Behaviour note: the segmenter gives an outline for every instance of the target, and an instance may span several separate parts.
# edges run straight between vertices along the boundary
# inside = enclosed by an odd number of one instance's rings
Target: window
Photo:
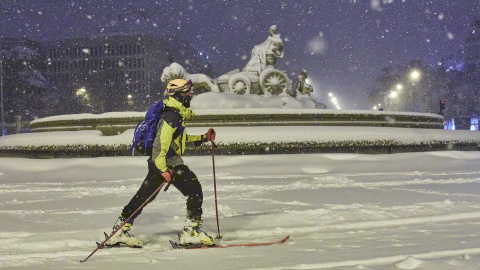
[[[476,118],[471,118],[471,123],[470,130],[479,130],[479,122],[478,120],[480,119]]]

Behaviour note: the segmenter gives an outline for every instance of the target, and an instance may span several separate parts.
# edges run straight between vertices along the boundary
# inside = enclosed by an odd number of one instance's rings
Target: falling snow
[[[472,20],[480,11],[480,2],[472,0],[459,2],[455,0],[431,1],[379,0],[361,1],[357,0],[341,1],[278,1],[274,0],[256,1],[239,1],[233,0],[217,1],[214,5],[192,0],[172,1],[155,1],[103,0],[99,1],[75,0],[62,2],[25,0],[21,1],[1,1],[0,6],[3,28],[2,36],[23,36],[40,40],[114,32],[146,31],[160,38],[169,40],[173,37],[179,37],[207,51],[215,72],[219,75],[245,65],[252,46],[264,40],[271,25],[276,24],[284,40],[285,57],[276,63],[277,68],[296,75],[303,68],[307,69],[315,87],[326,98],[325,94],[332,90],[343,100],[346,109],[365,109],[370,108],[367,98],[368,91],[377,76],[386,65],[403,65],[417,58],[434,67],[445,56],[461,49],[471,29]],[[362,66],[358,69],[352,69],[352,63],[356,66]],[[323,37],[318,35],[319,31],[323,32]]]

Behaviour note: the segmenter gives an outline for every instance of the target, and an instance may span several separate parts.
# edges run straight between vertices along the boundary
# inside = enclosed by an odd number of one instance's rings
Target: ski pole
[[[131,216],[116,230],[108,237],[102,243],[98,244],[97,248],[87,257],[83,260],[79,261],[81,262],[85,262],[97,251],[104,246],[104,244],[118,232],[128,221],[131,218],[150,201],[151,198],[159,192],[166,182],[163,182],[151,196],[145,200],[145,201]]]
[[[217,239],[221,239],[222,237],[220,234],[219,220],[218,213],[217,195],[216,184],[216,175],[215,170],[214,151],[214,147],[216,147],[216,146],[213,140],[211,141],[212,159],[213,169],[214,187],[215,201],[216,217],[218,234],[216,238]]]

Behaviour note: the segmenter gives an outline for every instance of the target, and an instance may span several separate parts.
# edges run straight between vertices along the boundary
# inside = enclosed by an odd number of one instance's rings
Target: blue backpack
[[[129,155],[135,155],[135,150],[141,153],[146,156],[150,156],[152,153],[153,143],[156,136],[157,128],[164,106],[163,100],[160,100],[149,108],[145,116],[145,120],[144,120],[135,127],[134,136],[132,141],[132,145],[128,151]]]

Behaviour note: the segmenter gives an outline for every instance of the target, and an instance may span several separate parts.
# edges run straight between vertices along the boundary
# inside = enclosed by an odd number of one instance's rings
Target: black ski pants
[[[171,168],[174,172],[171,183],[174,186],[187,198],[186,204],[187,208],[187,218],[201,218],[202,214],[203,194],[201,185],[196,176],[186,165],[180,165]],[[161,173],[156,166],[153,161],[149,160],[148,163],[148,174],[137,192],[130,201],[124,208],[121,215],[125,219],[129,218],[158,188],[165,180],[161,175]],[[133,220],[142,213],[143,207],[128,221],[133,224]],[[155,199],[156,195],[150,199],[149,203]]]

